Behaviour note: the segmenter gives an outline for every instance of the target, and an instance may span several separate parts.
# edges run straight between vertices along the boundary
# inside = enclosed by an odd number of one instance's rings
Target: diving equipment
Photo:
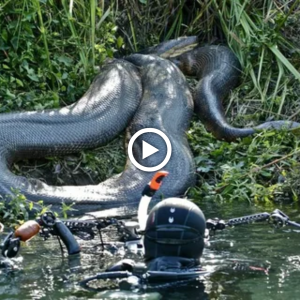
[[[138,220],[140,228],[141,231],[145,230],[148,215],[147,214],[149,204],[152,198],[156,191],[160,188],[162,181],[164,177],[168,176],[169,173],[165,171],[158,171],[154,176],[149,183],[144,189],[142,193],[142,197],[139,204],[138,211]]]

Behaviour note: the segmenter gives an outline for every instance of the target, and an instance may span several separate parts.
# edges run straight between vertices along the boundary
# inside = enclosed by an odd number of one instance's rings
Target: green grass
[[[227,116],[231,124],[242,127],[261,123],[266,120],[287,119],[299,121],[300,67],[300,1],[267,0],[253,1],[232,0],[184,1],[114,0],[110,2],[90,0],[59,1],[27,0],[4,0],[0,4],[0,112],[38,109],[57,108],[74,102],[85,92],[98,69],[107,58],[133,52],[162,41],[184,35],[198,35],[202,44],[226,44],[235,52],[243,67],[242,85],[233,91],[225,105]],[[298,137],[290,133],[259,133],[253,138],[230,144],[217,141],[205,131],[199,121],[195,120],[188,135],[193,150],[198,171],[198,186],[189,191],[191,195],[217,201],[242,201],[259,202],[280,201],[288,199],[297,200],[300,193],[298,186],[299,176],[299,148]],[[63,158],[50,158],[40,161],[23,162],[15,166],[15,171],[20,174],[42,178],[53,184],[72,184],[86,180],[91,183],[96,183],[121,171],[125,162],[122,136],[108,146]]]
[[[212,136],[206,132],[204,128],[199,122],[195,122],[189,132],[189,139],[195,155],[195,161],[197,165],[198,183],[197,187],[190,189],[190,196],[205,200],[228,201],[236,201],[240,200],[252,202],[263,202],[267,203],[273,201],[298,200],[298,195],[296,191],[299,190],[297,181],[292,183],[296,174],[293,170],[298,170],[300,166],[299,160],[300,148],[300,141],[293,133],[284,131],[279,133],[274,131],[268,131],[257,133],[252,139],[251,137],[232,143],[217,141],[212,142]]]

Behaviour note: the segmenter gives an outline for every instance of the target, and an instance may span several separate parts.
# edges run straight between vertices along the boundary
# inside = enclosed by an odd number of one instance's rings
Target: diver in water
[[[157,282],[195,278],[206,273],[200,266],[200,259],[203,251],[206,226],[206,222],[204,214],[198,206],[192,202],[186,199],[176,198],[169,198],[162,201],[152,208],[148,216],[147,211],[149,203],[154,194],[159,188],[163,178],[169,174],[162,171],[157,173],[151,181],[145,188],[143,192],[139,207],[138,215],[140,230],[143,231],[144,238],[143,242],[144,248],[144,263],[138,263],[129,259],[122,260],[105,271],[108,272],[118,272],[127,271],[136,274],[147,274],[147,281]],[[134,277],[129,280],[127,279],[120,282],[120,289],[136,289],[140,282],[139,277]]]
[[[146,226],[144,233],[144,256],[147,269],[153,271],[173,271],[176,269],[188,269],[200,266],[200,260],[204,246],[204,239],[206,223],[204,215],[198,206],[188,200],[176,198],[169,198],[156,205],[151,211],[147,219]],[[128,270],[133,266],[128,267],[129,259],[120,262],[108,270]]]
[[[124,259],[110,267],[106,271],[81,281],[80,284],[86,287],[88,282],[95,279],[119,279],[119,288],[122,290],[134,290],[147,289],[150,283],[154,288],[156,284],[162,286],[163,282],[167,286],[172,282],[195,280],[211,273],[200,266],[200,261],[203,251],[206,237],[208,236],[207,229],[225,229],[225,224],[222,220],[216,219],[211,219],[206,221],[204,214],[198,206],[189,200],[180,198],[169,198],[162,201],[153,207],[149,214],[147,214],[149,204],[153,196],[160,186],[164,177],[168,176],[168,172],[162,171],[158,171],[143,191],[138,210],[139,233],[143,235],[143,242],[144,262],[136,262],[130,259]],[[241,218],[231,219],[228,224],[240,224],[255,220],[254,217],[267,219],[264,214],[243,217]],[[267,269],[245,265],[240,268],[244,269],[257,270],[265,272]],[[238,268],[235,264],[234,269]]]

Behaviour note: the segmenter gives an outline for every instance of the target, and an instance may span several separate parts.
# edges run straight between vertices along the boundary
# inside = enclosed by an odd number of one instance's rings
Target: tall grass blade
[[[90,5],[91,23],[91,41],[92,59],[92,66],[94,69],[95,63],[95,35],[96,17],[96,0],[90,0]]]
[[[275,55],[286,68],[299,80],[300,80],[300,74],[295,68],[286,58],[280,51],[277,46],[278,45],[271,45],[273,46],[269,46],[269,48]]]

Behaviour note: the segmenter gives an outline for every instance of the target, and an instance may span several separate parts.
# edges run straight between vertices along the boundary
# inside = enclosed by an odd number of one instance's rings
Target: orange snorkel
[[[142,197],[139,204],[138,211],[138,220],[140,228],[140,230],[144,230],[145,228],[148,215],[147,213],[149,204],[152,198],[155,193],[160,187],[162,183],[162,180],[167,176],[168,176],[169,172],[165,171],[159,171],[154,174],[154,175],[150,182],[147,184],[142,193]]]

